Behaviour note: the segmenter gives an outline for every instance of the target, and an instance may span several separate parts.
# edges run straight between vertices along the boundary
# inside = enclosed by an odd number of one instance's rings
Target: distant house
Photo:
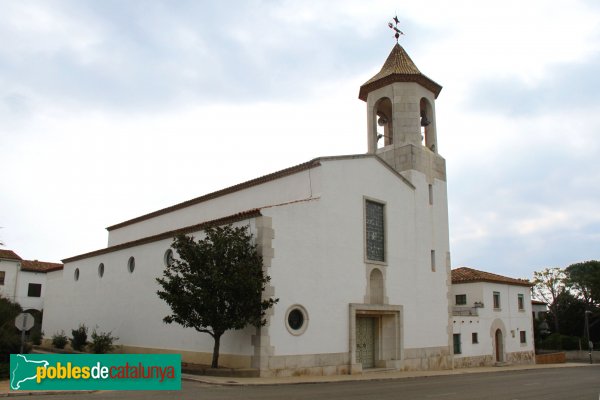
[[[24,310],[34,309],[40,311],[43,309],[46,283],[46,273],[62,269],[64,265],[56,263],[44,262],[36,260],[24,260],[13,251],[9,250],[0,249],[0,296],[7,298],[21,305]]]
[[[541,320],[545,320],[545,318],[548,312],[548,306],[546,302],[534,299],[531,301],[532,305],[532,315],[534,319]]]
[[[526,280],[516,279],[464,267],[451,270],[452,283],[451,292],[454,368],[493,365],[497,363],[534,363],[534,348],[530,291],[531,283]]]

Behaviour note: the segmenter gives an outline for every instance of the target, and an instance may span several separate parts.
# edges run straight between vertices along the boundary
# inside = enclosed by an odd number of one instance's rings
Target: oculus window
[[[287,310],[285,322],[286,327],[291,334],[296,336],[300,335],[306,331],[308,324],[308,316],[307,312],[305,308],[299,305],[294,305]]]

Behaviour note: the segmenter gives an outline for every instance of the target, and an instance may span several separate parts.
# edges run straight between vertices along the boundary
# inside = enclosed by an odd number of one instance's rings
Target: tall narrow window
[[[431,269],[434,273],[436,270],[435,254],[435,250],[431,250]]]
[[[28,297],[41,297],[41,290],[42,286],[41,284],[29,283],[28,288]]]
[[[5,279],[5,271],[0,271],[0,285],[4,285]]]
[[[473,332],[472,335],[472,342],[473,344],[477,344],[478,342],[478,334],[477,332]]]
[[[431,205],[433,205],[433,188],[432,184],[430,184],[428,185],[429,203]]]
[[[453,334],[453,350],[454,354],[461,354],[461,335],[459,334]]]
[[[500,309],[501,307],[500,297],[500,293],[498,292],[493,292],[493,305],[494,309]]]
[[[518,309],[519,311],[523,311],[525,309],[524,304],[524,295],[522,294],[518,294]]]
[[[366,253],[367,260],[383,262],[385,261],[385,240],[384,205],[373,201],[366,200],[365,205],[365,209]]]
[[[521,344],[525,344],[527,343],[526,336],[526,331],[520,331],[520,342]]]

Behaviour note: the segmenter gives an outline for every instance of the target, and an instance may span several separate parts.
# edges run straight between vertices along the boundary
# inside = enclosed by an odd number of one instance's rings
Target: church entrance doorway
[[[375,367],[375,347],[376,325],[377,319],[372,317],[357,317],[356,322],[356,362],[362,364],[362,368],[371,368]]]

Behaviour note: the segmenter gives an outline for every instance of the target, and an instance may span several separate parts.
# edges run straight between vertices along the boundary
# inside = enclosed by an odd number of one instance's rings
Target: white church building
[[[221,339],[221,366],[258,369],[260,376],[356,373],[368,368],[381,367],[403,370],[442,369],[453,368],[453,326],[445,160],[438,152],[435,101],[442,87],[421,73],[402,47],[396,43],[380,72],[360,87],[359,98],[367,103],[367,153],[319,158],[111,226],[107,248],[64,259],[64,269],[48,273],[43,328],[47,335],[62,330],[68,331],[82,323],[117,336],[123,352],[181,352],[184,361],[210,364],[213,344],[211,336],[175,325],[164,324],[162,320],[171,310],[156,294],[158,278],[171,256],[170,246],[176,233],[185,233],[200,238],[206,226],[226,224],[246,225],[254,235],[271,282],[264,295],[278,297],[279,301],[269,312],[267,326],[227,332]]]

